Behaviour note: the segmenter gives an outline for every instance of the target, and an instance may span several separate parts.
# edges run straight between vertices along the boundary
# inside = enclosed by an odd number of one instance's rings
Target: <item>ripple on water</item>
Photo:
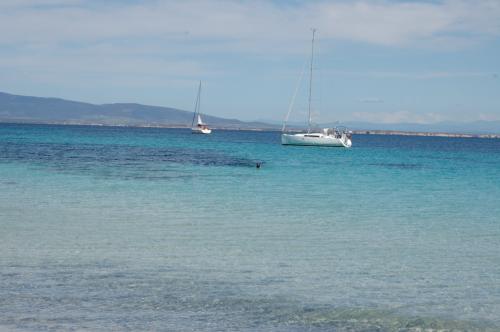
[[[98,265],[66,266],[29,267],[17,268],[17,274],[9,270],[2,274],[1,289],[9,289],[8,295],[0,290],[0,326],[26,330],[71,330],[78,328],[93,330],[151,330],[166,329],[196,331],[201,329],[206,331],[227,330],[308,331],[494,331],[499,327],[490,324],[430,317],[406,315],[397,309],[338,307],[325,304],[321,305],[287,295],[248,294],[239,283],[208,279],[194,271],[189,276],[175,277],[173,269],[165,268],[158,270],[134,271],[106,265]]]

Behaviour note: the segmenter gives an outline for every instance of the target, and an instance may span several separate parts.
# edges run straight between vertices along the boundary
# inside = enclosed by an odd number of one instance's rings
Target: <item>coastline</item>
[[[20,124],[43,125],[79,126],[93,126],[116,127],[156,128],[175,129],[187,129],[191,127],[184,124],[141,123],[106,123],[96,122],[74,121],[53,121],[7,120],[0,119],[0,124]],[[500,139],[500,134],[485,133],[485,134],[460,133],[438,132],[420,132],[408,131],[386,130],[352,130],[354,135],[382,135],[432,137],[463,138]],[[249,127],[213,126],[212,129],[217,130],[253,131],[276,131],[280,133],[281,129],[277,127],[273,128],[272,127],[266,128]]]
[[[409,136],[432,137],[464,138],[479,138],[498,139],[500,138],[500,134],[479,134],[457,133],[435,132],[421,132],[403,131],[381,130],[353,130],[353,134],[376,135],[386,135]]]

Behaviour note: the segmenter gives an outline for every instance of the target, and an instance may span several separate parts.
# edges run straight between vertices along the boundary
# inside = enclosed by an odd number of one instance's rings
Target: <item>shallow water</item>
[[[0,125],[0,328],[24,330],[175,330],[374,331],[415,331],[420,328],[458,330],[500,330],[500,140],[361,135],[355,135],[353,149],[280,146],[278,132],[215,131],[211,136],[190,135],[189,130],[171,129],[30,125]],[[254,168],[257,161],[263,161],[262,169]]]

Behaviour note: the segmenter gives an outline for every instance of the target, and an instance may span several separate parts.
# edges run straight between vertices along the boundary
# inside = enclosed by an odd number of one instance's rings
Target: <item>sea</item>
[[[352,149],[313,147],[281,146],[279,132],[214,130],[211,135],[192,135],[188,129],[16,124],[0,124],[0,331],[500,331],[500,139],[354,135]]]

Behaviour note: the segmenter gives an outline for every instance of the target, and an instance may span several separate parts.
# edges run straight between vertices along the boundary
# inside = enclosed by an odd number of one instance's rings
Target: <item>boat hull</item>
[[[209,134],[213,131],[211,129],[207,128],[198,128],[194,127],[196,128],[192,128],[192,134]]]
[[[347,136],[343,135],[340,137],[336,137],[331,135],[317,134],[282,134],[281,139],[283,145],[315,146],[336,147],[341,147],[348,148],[352,146],[352,142]]]

